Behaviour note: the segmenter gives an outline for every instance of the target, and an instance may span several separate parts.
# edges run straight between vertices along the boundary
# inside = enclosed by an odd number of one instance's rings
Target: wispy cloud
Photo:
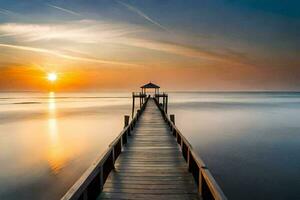
[[[35,52],[40,53],[47,54],[70,60],[81,61],[90,62],[94,63],[105,64],[121,66],[137,66],[137,65],[129,63],[113,61],[97,59],[96,58],[82,57],[74,56],[66,54],[63,53],[63,52],[52,50],[41,48],[31,47],[18,45],[6,44],[0,43],[0,47],[9,48],[19,50]]]
[[[53,44],[52,41],[64,42],[85,43],[83,44],[99,45],[104,44],[123,45],[162,52],[189,58],[195,58],[233,64],[243,64],[248,62],[246,58],[240,55],[235,52],[231,52],[225,49],[219,49],[219,52],[209,51],[206,49],[201,48],[196,45],[188,45],[177,42],[171,42],[167,40],[157,40],[144,37],[144,34],[136,34],[140,32],[152,31],[146,28],[130,24],[119,24],[114,22],[86,20],[81,20],[73,22],[67,22],[63,24],[32,24],[10,23],[0,25],[0,33],[4,37],[8,37],[10,36],[20,43],[25,42],[42,42],[43,46],[47,46],[49,44]],[[93,59],[88,58],[88,54],[86,55],[83,54],[75,57],[69,56],[73,54],[69,52],[64,55],[60,55],[60,53],[46,50],[46,53],[43,48],[41,52],[50,54],[69,59],[93,62],[100,62]],[[94,51],[94,46],[89,49]],[[131,51],[132,47],[127,49]],[[51,41],[51,43],[46,42]]]
[[[16,16],[17,14],[16,13],[6,9],[0,8],[0,14],[6,15],[9,16]]]
[[[129,34],[134,33],[145,31],[146,30],[142,27],[134,25],[122,24],[107,22],[103,21],[83,20],[79,20],[81,21],[66,22],[63,24],[35,24],[13,23],[0,24],[0,35],[10,36],[8,35],[14,36],[14,39],[21,42],[45,41],[56,40],[69,41],[79,43],[95,43],[103,41],[106,42],[118,37],[124,36]]]
[[[193,46],[177,43],[165,41],[159,41],[142,39],[134,38],[125,38],[120,40],[117,42],[127,45],[141,48],[146,49],[158,51],[190,58],[196,58],[204,60],[208,60],[225,63],[230,64],[249,65],[248,59],[243,55],[236,52],[224,49],[222,52],[223,53],[210,51],[196,47],[198,46]]]
[[[1,10],[0,9],[0,14],[7,15],[9,15],[7,13]]]
[[[7,34],[0,34],[0,38],[4,37],[8,37],[17,36],[17,34],[11,33],[12,34],[9,33]]]
[[[80,16],[82,15],[77,12],[64,8],[54,5],[50,4],[47,3],[46,5],[52,8],[65,12],[69,14],[71,14],[76,16]]]
[[[143,12],[137,8],[125,3],[121,1],[117,1],[117,2],[125,7],[129,10],[137,14],[141,17],[145,19],[151,23],[166,31],[170,31],[167,28],[158,22],[151,18]]]

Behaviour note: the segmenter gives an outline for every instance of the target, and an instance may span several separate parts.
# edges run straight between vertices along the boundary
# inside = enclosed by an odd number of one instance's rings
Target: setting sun
[[[47,79],[52,82],[53,82],[57,80],[57,74],[55,73],[48,73]]]

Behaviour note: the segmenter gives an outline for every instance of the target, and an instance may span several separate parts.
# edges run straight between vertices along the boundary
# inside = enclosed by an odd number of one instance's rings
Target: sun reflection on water
[[[56,104],[55,93],[53,92],[49,92],[48,99],[48,106],[49,114],[55,114],[56,108]]]
[[[50,143],[48,156],[47,157],[52,173],[57,174],[58,174],[64,165],[66,161],[66,156],[64,150],[63,145],[60,139],[57,121],[56,104],[55,94],[54,92],[50,92],[48,98],[48,112],[49,116],[48,121],[49,143]]]
[[[63,110],[58,110],[56,94],[53,92],[49,92],[48,97],[48,116],[47,120],[48,120],[47,126],[48,138],[48,145],[46,157],[49,166],[52,173],[56,175],[60,173],[65,166],[74,159],[76,155],[80,155],[84,151],[86,150],[87,146],[86,147],[85,137],[82,137],[82,135],[70,134],[69,129],[73,130],[72,133],[74,133],[74,129],[77,124],[69,124],[67,118],[62,117],[63,115],[59,116],[59,113],[63,112]],[[63,126],[59,125],[63,124]],[[80,125],[77,126],[80,127]]]

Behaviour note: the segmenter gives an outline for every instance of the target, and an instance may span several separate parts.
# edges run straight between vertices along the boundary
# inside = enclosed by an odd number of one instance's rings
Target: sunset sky
[[[47,78],[48,73],[56,72],[58,76],[55,87],[61,91],[78,90],[131,90],[148,81],[156,82],[167,90],[300,90],[300,1],[294,0],[133,0],[0,0],[0,91],[45,90],[51,86]]]

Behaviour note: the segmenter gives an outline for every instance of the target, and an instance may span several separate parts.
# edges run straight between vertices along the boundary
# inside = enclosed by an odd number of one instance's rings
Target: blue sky
[[[34,0],[30,1],[10,0],[0,0],[0,48],[3,53],[0,57],[0,70],[6,73],[9,67],[21,66],[22,71],[27,67],[31,69],[37,65],[45,71],[55,70],[64,73],[86,69],[94,73],[100,73],[104,70],[116,70],[123,66],[129,67],[133,74],[143,73],[150,74],[143,79],[153,79],[159,82],[164,82],[171,88],[190,87],[186,82],[193,73],[191,83],[194,89],[231,90],[262,90],[266,89],[275,90],[296,90],[300,89],[299,77],[295,74],[299,73],[300,19],[300,2],[291,0],[266,0],[262,1],[250,0],[239,1],[235,0],[118,0],[60,0],[50,1]],[[174,80],[166,81],[166,75],[151,77],[161,70],[172,70],[174,74],[182,74],[178,77],[179,83],[174,84]],[[94,81],[84,86],[88,87],[101,84]],[[119,85],[112,80],[108,80],[113,85]],[[14,61],[9,60],[14,55]],[[2,78],[0,82],[8,81]],[[138,83],[144,81],[139,78]],[[146,73],[151,70],[156,72]]]

